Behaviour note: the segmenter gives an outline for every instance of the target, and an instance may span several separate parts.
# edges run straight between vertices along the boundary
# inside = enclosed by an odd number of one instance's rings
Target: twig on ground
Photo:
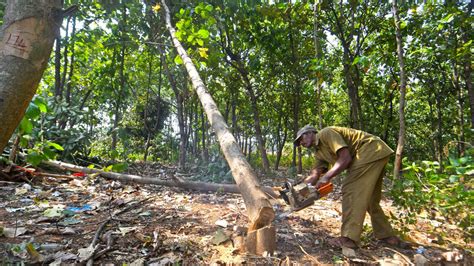
[[[313,256],[312,256],[305,251],[303,247],[299,244],[298,245],[299,247],[306,256],[307,256],[318,265],[322,265],[322,263]]]
[[[40,176],[56,178],[64,178],[68,180],[71,180],[76,179],[73,176],[67,175],[56,174],[40,172],[35,172],[31,174],[35,176]]]
[[[414,265],[408,257],[400,252],[394,249],[388,247],[384,247],[384,249],[386,249],[396,253],[397,254],[402,258],[403,258],[408,265]]]
[[[115,219],[115,215],[116,216],[120,215],[128,211],[137,205],[152,199],[155,197],[148,197],[150,198],[146,198],[139,201],[130,201],[125,204],[131,204],[121,210],[118,210],[111,214],[109,218],[102,222],[98,228],[90,245],[89,246],[93,247],[93,252],[91,252],[90,256],[86,259],[83,261],[87,261],[87,265],[92,265],[94,260],[94,258],[99,257],[112,249],[111,245],[112,241],[112,237],[109,235],[107,239],[107,248],[99,252],[97,252],[98,248],[98,245],[96,245],[99,239],[101,233],[107,224]],[[110,242],[110,246],[109,248],[109,244]]]

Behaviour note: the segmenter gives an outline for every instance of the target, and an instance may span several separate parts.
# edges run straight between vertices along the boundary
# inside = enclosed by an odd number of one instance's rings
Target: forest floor
[[[43,170],[49,173],[65,175],[53,177],[38,176],[27,182],[17,180],[32,177],[24,169],[10,170],[0,168],[0,203],[0,265],[23,262],[27,264],[68,264],[88,261],[97,264],[147,265],[212,264],[216,265],[233,264],[304,265],[335,264],[401,265],[419,264],[468,265],[474,261],[472,256],[473,244],[462,241],[462,231],[446,222],[419,217],[417,224],[410,227],[404,238],[414,243],[412,248],[404,249],[383,246],[371,237],[369,219],[364,230],[361,248],[355,250],[332,248],[326,241],[339,234],[341,217],[340,192],[337,188],[329,197],[318,201],[312,206],[298,212],[291,212],[282,200],[272,200],[276,214],[274,225],[277,231],[277,247],[275,253],[256,256],[241,252],[235,236],[242,232],[248,224],[244,202],[239,194],[203,193],[162,186],[127,184],[93,175],[72,177],[52,170]],[[175,172],[175,168],[156,165],[141,165],[132,169],[132,173],[169,180]],[[382,203],[384,210],[397,216],[397,210],[385,198]],[[281,186],[281,179],[264,179],[265,185]]]

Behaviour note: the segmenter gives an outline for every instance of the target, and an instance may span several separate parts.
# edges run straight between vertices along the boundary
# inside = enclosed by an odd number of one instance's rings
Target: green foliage
[[[450,155],[449,160],[443,162],[443,170],[441,170],[441,165],[435,161],[424,161],[417,163],[409,163],[404,159],[403,177],[395,181],[393,188],[390,192],[395,204],[399,206],[403,211],[402,216],[398,218],[398,222],[412,224],[416,223],[418,215],[423,212],[428,213],[434,217],[440,216],[451,224],[454,224],[464,229],[466,239],[469,239],[474,233],[472,225],[474,217],[474,196],[473,189],[474,183],[472,178],[474,174],[474,149],[472,148],[467,151],[465,156],[458,158]]]
[[[48,112],[48,108],[47,101],[42,97],[36,95],[30,103],[18,129],[18,134],[20,137],[19,145],[27,150],[26,160],[29,163],[36,166],[44,160],[51,159],[55,159],[58,151],[64,151],[64,148],[59,144],[49,140],[45,137],[46,133],[44,129],[44,124],[45,118]]]
[[[233,183],[233,179],[231,171],[226,161],[222,156],[216,155],[207,163],[203,163],[199,165],[196,170],[199,174],[193,176],[194,181],[195,180],[207,182],[222,183]]]

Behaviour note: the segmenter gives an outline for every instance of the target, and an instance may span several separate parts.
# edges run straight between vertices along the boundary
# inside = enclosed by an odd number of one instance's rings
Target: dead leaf
[[[222,231],[224,230],[218,229],[211,240],[211,243],[215,245],[218,245],[225,242],[229,240],[229,237]]]
[[[54,261],[50,264],[48,265],[53,266],[58,266],[62,265],[62,262],[70,260],[75,260],[78,258],[77,255],[71,254],[72,253],[67,253],[63,251],[60,251],[53,255],[53,257]]]
[[[217,220],[215,223],[215,225],[222,226],[220,227],[226,228],[228,226],[228,222],[225,220]]]
[[[458,262],[462,260],[463,258],[463,254],[462,254],[457,251],[449,251],[451,252],[446,252],[442,253],[442,257],[448,262]]]
[[[145,260],[142,258],[138,258],[140,259],[137,259],[130,264],[130,266],[140,266],[145,265]]]
[[[87,181],[76,179],[74,179],[68,183],[72,186],[83,188],[85,184],[86,181],[87,183]]]
[[[2,229],[0,229],[0,233],[2,233],[5,237],[10,238],[14,238],[23,234],[27,232],[27,230],[25,227],[9,228],[5,227]]]
[[[95,248],[91,245],[87,246],[89,247],[78,249],[78,256],[81,262],[83,262],[89,258],[95,252]]]
[[[119,230],[122,235],[123,236],[124,236],[128,233],[136,230],[138,228],[136,227],[119,227]]]
[[[415,254],[414,257],[414,261],[415,265],[424,265],[430,261],[422,255],[420,254]]]
[[[342,254],[347,257],[351,258],[352,257],[356,257],[356,255],[355,250],[350,248],[344,247],[342,247]]]

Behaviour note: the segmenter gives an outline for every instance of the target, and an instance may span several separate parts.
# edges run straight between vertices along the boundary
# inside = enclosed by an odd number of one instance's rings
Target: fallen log
[[[150,177],[145,177],[134,175],[111,172],[107,172],[99,169],[94,169],[83,167],[68,163],[50,160],[48,161],[44,161],[43,164],[63,170],[78,172],[89,174],[97,173],[106,178],[127,182],[143,184],[152,184],[170,187],[178,187],[190,190],[194,190],[207,192],[210,191],[241,194],[237,185],[231,184],[223,184],[189,181],[184,181],[180,178],[176,178],[172,180],[162,180]],[[271,187],[261,187],[270,198],[279,198],[279,194]]]

